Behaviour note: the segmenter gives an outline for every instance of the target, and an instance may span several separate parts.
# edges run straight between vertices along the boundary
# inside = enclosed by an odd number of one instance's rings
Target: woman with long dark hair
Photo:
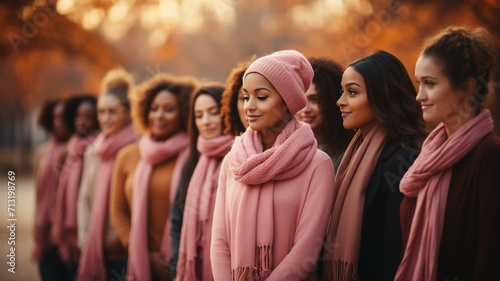
[[[59,248],[61,256],[67,267],[68,280],[73,280],[76,273],[80,255],[77,243],[77,201],[83,167],[83,159],[85,150],[95,139],[99,132],[99,125],[97,119],[96,105],[97,101],[94,96],[79,96],[69,99],[66,103],[63,114],[66,126],[75,132],[71,137],[68,142],[66,150],[63,154],[64,161],[58,186],[57,200],[55,206],[52,234]]]
[[[180,196],[179,201],[185,203],[183,210],[184,221],[181,235],[176,280],[213,280],[210,258],[210,249],[213,213],[221,161],[230,149],[234,139],[229,135],[223,135],[223,124],[220,112],[220,100],[224,87],[220,85],[204,85],[192,96],[189,129],[192,147],[196,152],[198,160],[189,182],[189,186],[181,185],[179,191]],[[193,142],[197,145],[193,147]]]
[[[325,247],[324,280],[392,280],[401,259],[401,230],[399,218],[399,207],[403,196],[399,190],[399,183],[404,174],[419,153],[421,144],[426,134],[419,104],[415,101],[416,91],[402,63],[394,56],[384,51],[378,51],[373,54],[351,63],[344,73],[342,79],[343,94],[337,102],[341,112],[344,128],[357,130],[343,157],[335,179],[336,195]]]
[[[52,227],[51,218],[57,195],[57,186],[61,168],[59,161],[62,152],[66,149],[67,141],[71,136],[72,132],[65,124],[63,120],[63,113],[65,105],[64,100],[57,99],[55,100],[49,100],[44,103],[40,111],[38,123],[49,136],[49,140],[37,147],[34,157],[34,174],[36,190],[36,214],[34,231],[35,237],[35,247],[33,253],[33,259],[38,262],[40,273],[42,280],[60,280],[64,267],[56,246],[50,234]]]
[[[335,170],[337,170],[346,148],[354,135],[354,131],[343,128],[343,122],[339,107],[335,104],[341,95],[341,82],[343,70],[340,65],[331,60],[323,58],[310,58],[309,61],[314,71],[314,76],[313,81],[306,93],[307,101],[307,106],[296,114],[298,120],[309,124],[314,132],[318,144],[318,148],[326,152],[332,160]]]

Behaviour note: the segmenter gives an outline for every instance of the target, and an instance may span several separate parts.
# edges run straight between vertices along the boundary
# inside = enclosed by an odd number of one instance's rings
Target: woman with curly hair
[[[242,90],[243,80],[243,75],[252,62],[257,58],[253,55],[250,61],[241,62],[232,70],[227,79],[226,83],[226,87],[222,97],[221,103],[222,103],[221,113],[224,120],[225,128],[224,133],[234,136],[240,136],[248,127],[248,121],[243,106],[243,94]]]
[[[403,196],[399,190],[399,183],[404,174],[419,153],[421,144],[426,135],[420,106],[415,100],[416,92],[412,82],[402,63],[394,56],[384,51],[378,51],[350,64],[343,74],[341,85],[343,93],[337,103],[340,108],[345,128],[357,130],[342,159],[335,181],[335,200],[329,228],[326,238],[324,272],[325,280],[393,280],[397,268],[401,259],[401,229],[399,217],[399,208]]]
[[[78,96],[67,100],[65,106],[63,114],[66,126],[75,132],[69,140],[66,149],[63,153],[64,160],[58,185],[58,191],[53,220],[52,236],[59,248],[61,256],[67,267],[67,272],[69,280],[73,280],[77,269],[79,258],[79,249],[77,243],[77,201],[83,167],[83,159],[85,150],[95,139],[99,132],[99,125],[97,120],[96,107],[97,99],[93,96]]]
[[[460,27],[448,27],[427,41],[415,66],[415,75],[419,84],[419,92],[416,99],[422,105],[424,121],[440,122],[424,142],[421,153],[401,182],[401,190],[406,196],[401,205],[401,217],[405,249],[404,255],[395,280],[496,280],[500,274],[500,244],[497,240],[500,236],[500,191],[499,184],[500,162],[500,139],[492,133],[493,123],[488,110],[483,107],[489,92],[488,84],[491,80],[491,72],[494,68],[494,44],[490,34],[483,28],[471,29]]]
[[[65,105],[64,100],[49,100],[45,102],[40,111],[38,123],[49,136],[49,140],[37,147],[34,156],[34,174],[36,190],[36,214],[34,230],[35,238],[35,246],[33,254],[33,259],[38,263],[41,277],[42,280],[58,280],[64,267],[53,240],[50,236],[52,226],[51,219],[52,214],[57,192],[57,185],[60,169],[58,161],[61,154],[65,149],[68,141],[72,133],[63,121],[63,113]]]
[[[189,152],[189,140],[185,132],[187,120],[190,95],[197,86],[197,82],[193,78],[159,74],[139,85],[132,95],[132,119],[136,126],[143,134],[139,142],[125,147],[118,153],[115,164],[111,186],[110,203],[110,215],[111,221],[123,245],[128,251],[127,277],[135,280],[171,280],[169,265],[171,241],[170,236],[170,221],[169,216],[172,204],[175,196],[182,167]]]
[[[78,240],[82,255],[80,261],[77,280],[114,280],[114,274],[120,273],[126,268],[127,254],[109,220],[108,212],[109,206],[109,191],[115,158],[120,149],[136,141],[136,136],[134,132],[130,117],[130,103],[127,95],[133,84],[133,78],[122,69],[116,69],[109,72],[103,80],[106,86],[99,97],[97,105],[97,115],[101,130],[93,144],[88,146],[85,152],[81,184],[78,199]]]
[[[341,80],[343,70],[340,65],[331,60],[322,58],[310,58],[309,61],[314,71],[314,76],[312,84],[306,93],[307,101],[307,106],[296,114],[297,119],[310,125],[313,131],[318,144],[318,148],[326,152],[332,160],[335,170],[337,170],[345,150],[354,135],[354,130],[346,130],[343,125],[339,107],[335,104],[341,95]]]

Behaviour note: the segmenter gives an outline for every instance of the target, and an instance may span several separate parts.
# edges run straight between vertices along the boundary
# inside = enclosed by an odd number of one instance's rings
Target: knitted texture
[[[255,280],[265,280],[272,272],[274,223],[273,211],[274,201],[274,188],[275,182],[296,177],[302,173],[309,165],[317,150],[317,144],[310,126],[300,123],[294,117],[278,136],[274,146],[264,151],[259,132],[248,129],[242,136],[237,138],[227,157],[229,171],[234,174],[236,180],[249,186],[241,190],[241,196],[246,199],[237,208],[246,211],[240,212],[234,227],[234,241],[238,248],[232,255],[232,266],[233,280],[249,280],[250,276]]]
[[[283,99],[291,114],[294,115],[299,111],[304,108],[307,104],[305,93],[309,88],[314,75],[313,69],[307,59],[300,53],[294,50],[283,50],[260,58],[252,63],[244,74],[244,78],[251,73],[258,73],[265,77],[274,87]]]
[[[307,166],[314,155],[315,150],[310,147],[317,144],[310,127],[300,124],[294,117],[278,136],[274,146],[263,152],[262,141],[259,132],[249,129],[240,137],[236,139],[233,149],[228,155],[230,162],[229,169],[235,175],[235,179],[246,184],[253,185],[259,185],[274,180],[282,180],[294,177],[301,173]]]

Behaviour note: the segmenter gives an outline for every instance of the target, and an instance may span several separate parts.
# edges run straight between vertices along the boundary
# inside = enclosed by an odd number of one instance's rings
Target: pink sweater
[[[274,191],[274,227],[274,240],[272,256],[272,272],[266,280],[302,280],[312,277],[308,275],[316,264],[324,239],[328,221],[334,199],[334,170],[331,159],[323,152],[318,149],[308,167],[299,175],[293,178],[275,182]],[[231,254],[237,246],[231,239],[232,229],[231,222],[236,215],[235,210],[245,211],[233,206],[234,202],[240,201],[241,190],[250,187],[235,180],[234,175],[228,169],[227,156],[222,163],[217,194],[212,232],[211,258],[214,280],[231,280]]]

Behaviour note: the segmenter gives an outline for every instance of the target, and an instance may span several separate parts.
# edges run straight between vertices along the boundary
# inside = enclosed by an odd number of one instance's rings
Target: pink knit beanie
[[[275,88],[281,96],[288,108],[288,109],[293,116],[300,110],[304,108],[307,104],[305,93],[308,90],[314,75],[313,69],[307,59],[300,53],[294,50],[283,50],[260,58],[252,63],[244,74],[244,78],[250,73],[258,73],[265,77]]]

